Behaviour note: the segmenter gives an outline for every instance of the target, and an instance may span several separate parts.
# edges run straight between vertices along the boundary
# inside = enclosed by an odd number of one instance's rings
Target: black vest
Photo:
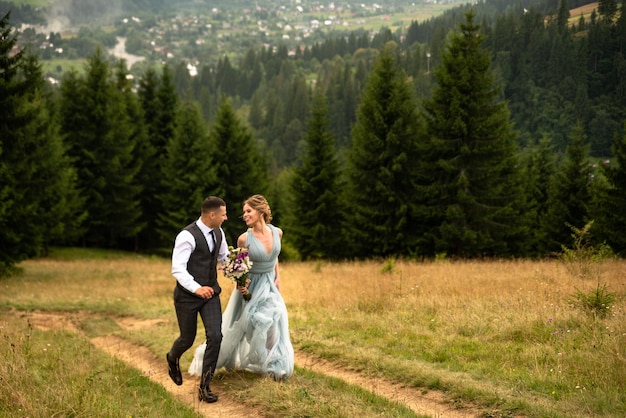
[[[223,237],[220,229],[214,229],[216,244],[213,252],[209,251],[207,238],[198,226],[194,222],[183,228],[191,233],[195,240],[196,245],[195,249],[190,256],[187,266],[187,270],[194,278],[196,282],[203,286],[211,286],[217,295],[222,292],[217,280],[217,267],[219,251]],[[186,291],[182,286],[178,285],[178,287]]]

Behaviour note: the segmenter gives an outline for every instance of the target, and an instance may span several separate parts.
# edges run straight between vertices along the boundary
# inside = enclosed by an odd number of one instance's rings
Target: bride
[[[281,248],[282,230],[269,223],[272,219],[271,210],[267,201],[262,195],[253,195],[243,203],[243,218],[249,229],[238,237],[237,246],[248,248],[250,259],[253,263],[249,275],[250,281],[248,287],[238,287],[238,291],[233,291],[223,315],[222,326],[223,337],[216,367],[216,371],[224,367],[229,370],[237,369],[250,371],[280,380],[291,376],[294,368],[294,353],[290,338],[286,305],[279,291],[280,285],[278,258]],[[193,375],[201,376],[203,356],[206,345],[204,342],[196,351],[188,372]],[[242,297],[246,294],[251,294],[251,299],[247,301]]]

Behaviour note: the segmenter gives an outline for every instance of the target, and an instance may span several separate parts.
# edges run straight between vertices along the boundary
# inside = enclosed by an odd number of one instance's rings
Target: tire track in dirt
[[[206,417],[234,418],[250,416],[252,408],[243,406],[222,393],[218,394],[219,398],[218,402],[210,404],[198,401],[198,393],[199,379],[183,372],[183,386],[177,386],[171,380],[168,373],[164,355],[162,360],[157,358],[147,348],[133,344],[121,338],[112,335],[102,336],[90,340],[93,345],[141,372],[152,381],[162,386],[180,401],[190,406],[199,414]]]
[[[134,344],[113,334],[90,339],[92,345],[138,370],[152,381],[162,386],[170,393],[182,402],[190,406],[199,414],[206,417],[233,418],[253,416],[265,416],[262,411],[242,405],[222,392],[218,393],[219,399],[217,403],[209,404],[198,401],[197,392],[200,379],[183,372],[183,386],[176,386],[169,377],[164,354],[162,359],[155,356],[148,348]],[[436,418],[472,418],[480,415],[479,411],[468,409],[456,409],[447,400],[443,392],[431,391],[423,394],[417,389],[404,386],[379,378],[372,378],[322,359],[302,352],[295,352],[295,366],[339,379],[390,400],[405,405],[419,415],[426,415]],[[20,313],[20,315],[27,317],[30,323],[38,329],[65,329],[73,332],[82,333],[76,324],[93,316],[88,313],[76,313],[69,314],[41,312]],[[126,330],[137,330],[154,325],[164,320],[144,320],[132,318],[113,318],[120,327]]]
[[[164,353],[162,358],[157,358],[148,348],[134,344],[113,334],[90,339],[91,344],[95,347],[124,362],[129,366],[138,370],[149,379],[163,387],[180,401],[190,406],[200,415],[206,417],[231,418],[247,417],[251,415],[264,416],[260,411],[256,411],[253,407],[243,406],[222,392],[218,393],[219,398],[218,402],[210,404],[198,400],[199,377],[183,372],[183,386],[178,386],[173,383],[168,374]],[[85,312],[59,313],[38,311],[26,312],[14,311],[16,315],[26,318],[34,328],[42,330],[66,330],[86,336],[80,329],[78,324],[89,319],[99,317]],[[126,317],[113,319],[123,329],[132,331],[143,329],[165,321],[163,320],[147,320]]]
[[[295,356],[296,366],[340,379],[350,384],[358,386],[386,399],[405,405],[419,415],[428,415],[434,418],[472,418],[478,415],[476,411],[456,409],[447,402],[445,397],[442,393],[435,391],[430,391],[424,394],[419,393],[418,389],[406,387],[383,379],[367,377],[357,372],[340,367],[320,358],[296,351]]]

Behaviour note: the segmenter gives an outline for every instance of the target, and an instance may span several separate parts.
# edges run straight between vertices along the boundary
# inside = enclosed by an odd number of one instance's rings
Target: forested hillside
[[[90,245],[146,251],[168,250],[176,230],[195,217],[203,195],[223,195],[233,216],[247,194],[267,193],[275,213],[275,222],[286,228],[285,257],[344,258],[382,256],[431,257],[444,254],[453,257],[540,257],[552,255],[571,240],[572,229],[592,223],[593,243],[607,242],[619,255],[625,251],[624,178],[626,75],[626,17],[620,4],[603,0],[596,11],[571,23],[573,2],[488,2],[449,8],[436,17],[375,30],[339,25],[304,37],[304,27],[285,34],[285,19],[276,27],[278,12],[250,11],[249,21],[264,22],[274,29],[245,38],[243,29],[235,33],[227,11],[190,20],[185,17],[117,20],[113,31],[91,27],[72,39],[53,32],[44,41],[89,60],[83,70],[63,72],[57,84],[46,83],[41,63],[51,58],[41,44],[40,34],[15,30],[11,17],[2,13],[2,105],[3,109],[0,224],[5,267],[9,268],[16,260],[43,252],[47,245]],[[118,36],[125,37],[133,52],[146,58],[131,68],[105,53]],[[230,238],[242,230],[243,225],[234,215],[225,227]],[[330,244],[316,247],[306,240]]]

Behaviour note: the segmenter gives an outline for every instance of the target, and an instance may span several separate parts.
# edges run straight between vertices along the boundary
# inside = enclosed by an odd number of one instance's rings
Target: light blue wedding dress
[[[277,229],[269,223],[273,236],[273,249],[268,253],[249,228],[245,244],[249,250],[249,257],[253,264],[249,275],[250,281],[249,290],[252,296],[247,303],[237,289],[233,290],[222,318],[222,332],[223,336],[216,369],[219,370],[223,367],[229,370],[239,369],[270,376],[277,380],[283,379],[291,376],[294,368],[294,351],[290,339],[287,310],[283,298],[274,283],[275,277],[275,268],[281,248],[280,238]],[[199,376],[201,372],[203,355],[206,346],[204,343],[197,348],[189,370],[190,374]]]

